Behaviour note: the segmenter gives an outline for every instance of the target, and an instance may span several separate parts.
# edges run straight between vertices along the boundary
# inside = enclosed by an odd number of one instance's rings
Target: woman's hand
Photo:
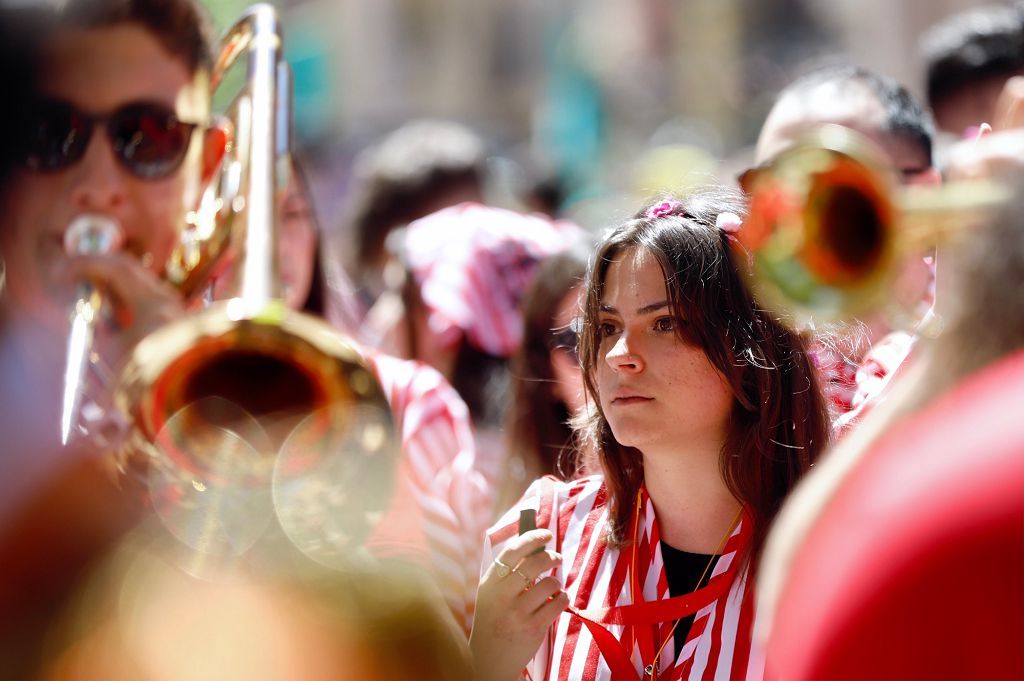
[[[542,549],[553,537],[549,530],[540,529],[527,532],[511,540],[490,566],[480,582],[470,646],[478,678],[497,681],[515,679],[539,648],[547,631],[558,615],[568,607],[569,601],[557,579],[549,576],[538,581],[537,577],[560,564],[562,556]]]

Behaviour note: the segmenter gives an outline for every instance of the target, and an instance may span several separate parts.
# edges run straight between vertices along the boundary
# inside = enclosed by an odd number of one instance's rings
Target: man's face
[[[7,266],[7,302],[57,330],[65,326],[75,285],[64,281],[53,270],[66,258],[62,243],[65,230],[74,217],[85,212],[110,216],[120,223],[125,238],[124,249],[155,274],[160,272],[176,242],[187,209],[196,205],[200,185],[203,127],[209,117],[206,79],[191,75],[182,60],[167,54],[151,34],[136,24],[120,24],[97,29],[61,31],[46,50],[40,84],[41,96],[66,102],[88,115],[106,116],[129,103],[145,102],[163,105],[175,112],[181,121],[201,124],[192,135],[185,161],[172,173],[159,179],[143,179],[133,174],[119,161],[103,124],[95,125],[82,158],[66,167],[45,173],[19,169],[3,192],[0,252]]]
[[[758,165],[768,164],[780,154],[796,144],[802,137],[821,125],[835,124],[850,128],[872,141],[892,171],[893,181],[904,185],[919,184],[937,184],[940,180],[939,174],[922,151],[911,143],[884,131],[885,111],[874,95],[865,88],[857,89],[849,85],[841,89],[832,84],[822,84],[808,92],[785,96],[773,108],[763,127],[757,143],[755,160]],[[900,269],[893,293],[901,307],[909,311],[916,311],[922,301],[930,301],[930,287],[933,275],[931,268],[917,253],[907,257]]]
[[[841,89],[831,84],[822,84],[805,93],[784,96],[771,111],[762,128],[757,144],[755,160],[758,166],[769,162],[817,127],[826,124],[835,124],[850,128],[871,140],[883,154],[901,182],[914,183],[935,174],[925,154],[912,144],[884,131],[885,110],[869,90],[848,85]]]

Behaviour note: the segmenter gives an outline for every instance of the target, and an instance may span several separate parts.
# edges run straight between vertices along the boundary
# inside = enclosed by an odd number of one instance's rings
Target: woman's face
[[[316,255],[316,229],[311,207],[303,192],[298,179],[293,174],[281,210],[280,231],[278,235],[278,267],[283,286],[283,294],[286,302],[292,309],[300,309],[308,297],[312,282],[314,259]]]
[[[617,253],[607,270],[599,319],[600,349],[594,370],[601,408],[617,441],[622,445],[636,447],[648,456],[660,450],[670,451],[681,446],[721,446],[726,434],[734,399],[725,379],[696,344],[680,340],[675,331],[681,326],[684,332],[688,321],[675,317],[670,307],[664,274],[657,259],[644,250],[634,248]]]
[[[570,414],[576,415],[585,406],[582,374],[574,346],[560,345],[550,350],[551,369],[554,379],[552,390],[556,398],[565,404]],[[552,332],[571,332],[572,324],[579,314],[579,300],[582,286],[575,286],[567,292],[559,303],[552,321]]]

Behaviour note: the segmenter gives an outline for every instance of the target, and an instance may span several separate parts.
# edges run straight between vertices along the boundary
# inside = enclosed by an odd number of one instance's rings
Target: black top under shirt
[[[692,593],[697,586],[697,582],[704,573],[712,559],[712,554],[700,554],[683,551],[674,548],[662,541],[661,546],[665,572],[669,587],[670,595],[676,597]],[[694,614],[680,620],[673,634],[675,649],[677,657],[683,646],[694,620]],[[713,564],[711,568],[707,570],[707,575],[701,585],[706,586],[714,569]]]

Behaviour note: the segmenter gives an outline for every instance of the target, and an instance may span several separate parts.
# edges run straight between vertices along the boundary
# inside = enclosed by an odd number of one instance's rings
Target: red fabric
[[[766,678],[786,679],[1024,679],[1024,417],[1024,353],[1020,353],[968,379],[936,403],[892,431],[858,464],[819,518],[797,556],[781,598],[766,652]]]

